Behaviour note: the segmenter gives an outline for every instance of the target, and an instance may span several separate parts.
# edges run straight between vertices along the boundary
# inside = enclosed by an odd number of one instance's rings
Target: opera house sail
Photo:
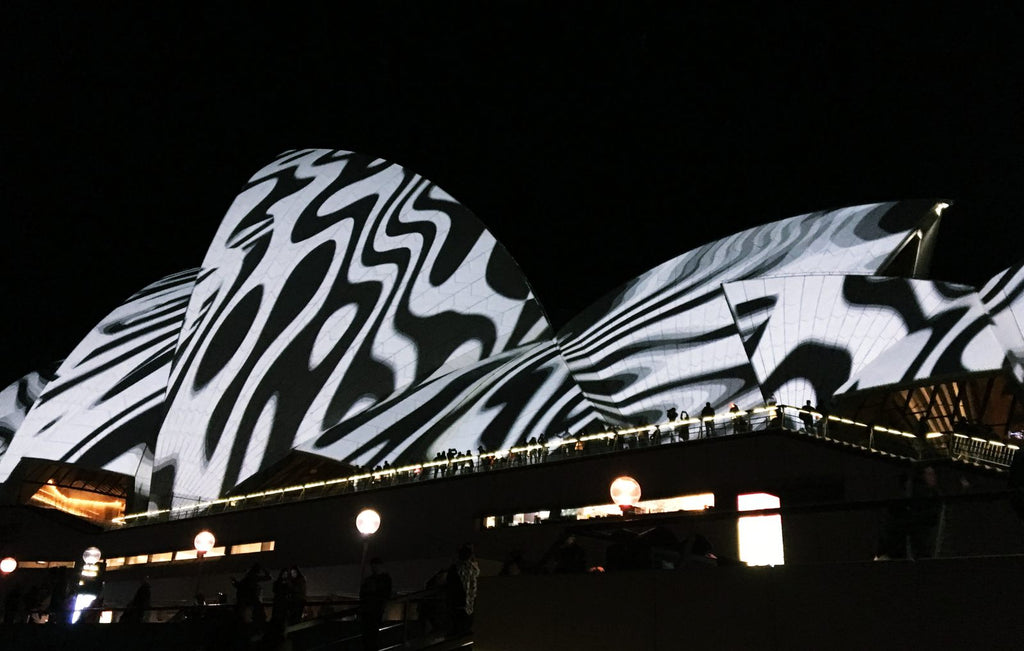
[[[27,376],[2,392],[0,480],[69,496],[59,477],[76,476],[131,511],[194,504],[263,485],[290,463],[324,462],[338,472],[383,465],[418,464],[446,451],[502,450],[532,441],[662,423],[671,408],[696,418],[705,406],[720,413],[772,404],[805,406],[907,431],[923,418],[929,428],[948,433],[963,419],[985,426],[987,436],[1004,441],[1021,426],[1023,273],[1018,263],[981,289],[927,279],[927,266],[944,202],[909,201],[855,206],[790,217],[684,251],[605,296],[555,332],[530,285],[509,253],[469,210],[428,179],[389,161],[338,150],[294,150],[255,173],[231,204],[203,260],[183,261],[194,268],[156,281],[113,310],[61,363],[54,376]]]

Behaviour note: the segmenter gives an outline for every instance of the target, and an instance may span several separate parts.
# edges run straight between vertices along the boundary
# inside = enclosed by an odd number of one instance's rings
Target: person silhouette
[[[689,423],[685,422],[690,420],[690,417],[687,411],[683,410],[680,415],[680,425],[676,428],[680,439],[684,441],[689,440]]]
[[[743,413],[736,403],[732,403],[729,412],[731,418],[733,430],[734,433],[743,433],[747,431],[747,422],[743,417]]]
[[[392,580],[390,574],[384,569],[382,559],[374,557],[370,562],[370,574],[363,579],[360,588],[359,619],[363,645],[363,649],[376,651],[379,647],[379,632],[386,606],[392,595]]]
[[[715,416],[715,411],[710,402],[706,402],[705,406],[701,412],[701,418],[705,435],[705,437],[709,437],[713,435],[715,430],[714,418]]]
[[[801,409],[799,417],[803,422],[807,433],[815,433],[814,424],[814,416],[812,412],[816,411],[814,407],[811,405],[811,401],[808,399],[805,404]]]

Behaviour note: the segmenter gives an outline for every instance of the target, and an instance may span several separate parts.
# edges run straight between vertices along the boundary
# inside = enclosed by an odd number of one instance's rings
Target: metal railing
[[[747,411],[732,411],[712,417],[681,419],[648,426],[613,428],[603,432],[561,438],[479,454],[460,455],[399,467],[382,469],[298,485],[209,500],[196,499],[170,508],[125,515],[114,519],[109,526],[116,528],[204,516],[230,511],[332,496],[384,487],[529,466],[535,464],[658,446],[684,444],[695,440],[781,429],[829,440],[883,454],[917,460],[948,458],[1008,468],[1019,446],[957,434],[932,432],[920,437],[911,433],[784,405],[767,405]],[[186,498],[174,496],[179,503]]]
[[[948,440],[948,447],[951,458],[985,463],[1008,468],[1012,463],[1019,446],[998,441],[984,439],[979,437],[973,437],[958,433],[951,433]]]

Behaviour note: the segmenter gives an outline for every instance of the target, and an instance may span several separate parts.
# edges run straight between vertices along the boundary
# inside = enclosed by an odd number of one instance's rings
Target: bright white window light
[[[738,520],[739,558],[750,566],[779,565],[784,564],[784,550],[781,515],[742,516]],[[764,493],[737,495],[737,507],[739,511],[748,511],[780,508],[780,499],[776,496]]]
[[[81,593],[76,596],[74,603],[71,622],[76,623],[79,619],[81,615],[81,611],[89,607],[98,596],[95,594]]]

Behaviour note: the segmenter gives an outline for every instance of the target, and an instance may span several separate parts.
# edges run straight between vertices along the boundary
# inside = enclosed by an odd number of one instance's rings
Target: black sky
[[[285,148],[332,147],[375,153],[429,177],[471,209],[512,252],[557,325],[623,282],[692,247],[753,225],[818,209],[901,198],[950,198],[956,202],[944,219],[932,277],[977,285],[1021,258],[1024,100],[1022,52],[1016,45],[1022,12],[1001,4],[903,10],[733,3],[614,3],[348,3],[328,14],[308,8],[269,9],[250,3],[210,8],[164,4],[154,9],[9,2],[3,4],[3,264],[0,385],[66,355],[95,324],[129,295],[166,274],[199,265],[220,219],[245,179]]]

